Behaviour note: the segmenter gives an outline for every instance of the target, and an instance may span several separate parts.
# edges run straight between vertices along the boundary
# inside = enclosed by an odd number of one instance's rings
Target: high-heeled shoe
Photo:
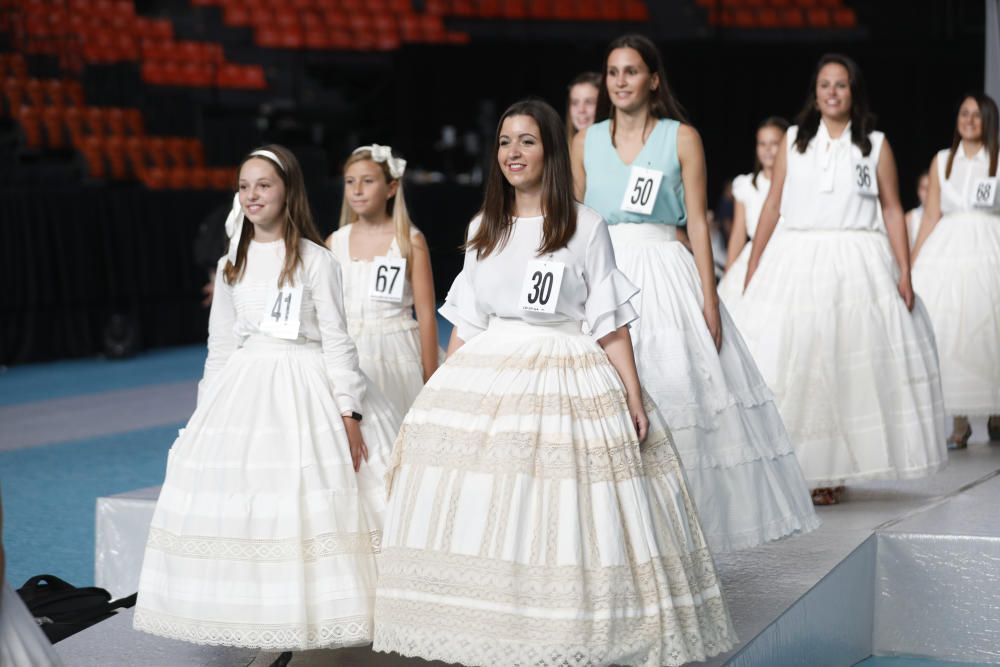
[[[1000,442],[1000,415],[992,415],[988,418],[987,425],[989,438],[991,442]]]
[[[955,423],[956,429],[960,426],[960,420],[964,421],[965,425],[964,430],[960,432],[956,430],[948,437],[946,442],[948,450],[954,450],[965,449],[972,434],[971,426],[966,418],[956,418]]]

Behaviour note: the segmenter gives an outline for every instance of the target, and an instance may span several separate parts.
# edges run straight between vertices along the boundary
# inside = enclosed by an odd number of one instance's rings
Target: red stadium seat
[[[105,133],[105,109],[98,107],[90,107],[85,109],[84,114],[84,118],[87,130],[90,135],[99,137],[103,137]]]
[[[63,118],[69,133],[70,140],[74,146],[79,146],[85,134],[84,129],[84,112],[82,107],[67,107],[63,113]]]
[[[43,83],[39,79],[31,78],[25,82],[24,90],[32,105],[37,107],[41,107],[45,105],[45,92]]]
[[[47,146],[58,149],[66,147],[68,143],[66,137],[64,118],[64,111],[63,107],[51,106],[45,107],[42,111],[42,121],[45,129],[46,141]]]
[[[42,146],[42,129],[41,112],[38,107],[28,106],[21,106],[18,113],[18,118],[25,137],[26,146],[30,149],[40,149]]]

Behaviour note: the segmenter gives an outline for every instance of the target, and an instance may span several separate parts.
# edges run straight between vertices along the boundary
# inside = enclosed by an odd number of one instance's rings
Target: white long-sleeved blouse
[[[303,290],[298,338],[321,343],[325,369],[334,389],[334,396],[341,413],[359,411],[365,392],[365,379],[360,370],[357,351],[353,341],[348,334],[343,303],[341,269],[331,252],[325,247],[303,240],[300,244],[301,265],[296,273],[295,284],[303,284]],[[208,354],[199,394],[210,385],[234,353],[250,336],[265,335],[259,325],[270,290],[276,286],[284,263],[285,245],[283,240],[268,243],[250,242],[245,273],[234,285],[228,285],[222,276],[227,257],[223,257],[218,264],[209,323]]]
[[[578,205],[576,232],[565,247],[542,256],[536,253],[542,242],[543,217],[515,218],[507,244],[484,259],[477,259],[475,250],[466,251],[463,269],[454,282],[440,313],[457,327],[457,336],[465,342],[487,329],[491,317],[522,320],[531,323],[586,322],[592,337],[598,339],[635,320],[638,316],[629,300],[640,291],[617,268],[607,225],[599,214],[589,207]],[[562,262],[565,267],[555,312],[547,313],[521,310],[520,305],[527,266],[534,260]],[[475,234],[481,220],[478,216],[470,224],[468,238]]]

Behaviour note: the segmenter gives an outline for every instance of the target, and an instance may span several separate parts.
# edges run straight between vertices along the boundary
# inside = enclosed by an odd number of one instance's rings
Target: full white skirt
[[[913,268],[913,287],[924,302],[933,324],[940,362],[945,407],[949,414],[981,416],[1000,414],[1000,216],[970,211],[951,214],[941,219],[924,245]]]
[[[400,416],[405,414],[423,387],[423,369],[421,355],[421,345],[418,324],[411,315],[379,318],[349,320],[349,332],[357,347],[361,369],[379,389]]]
[[[48,639],[41,630],[21,599],[6,580],[0,588],[0,665],[14,667],[60,667],[62,663]]]
[[[236,351],[210,387],[170,451],[165,479],[151,525],[140,581],[134,624],[140,630],[189,642],[286,650],[361,644],[371,641],[377,553],[380,547],[385,498],[383,479],[399,418],[371,385],[363,409],[362,430],[370,457],[357,474],[353,471],[347,439],[318,343],[289,342],[255,335]]]
[[[753,242],[747,241],[737,258],[726,272],[718,286],[718,293],[723,304],[731,311],[736,307],[743,294],[746,275]]]
[[[733,315],[773,392],[808,482],[815,487],[838,486],[854,480],[912,478],[934,473],[946,463],[944,413],[935,343],[930,321],[919,298],[911,314],[897,291],[898,271],[884,233],[864,231],[786,231],[770,239],[769,250]]]
[[[812,530],[819,524],[804,478],[772,396],[725,307],[720,305],[723,335],[722,349],[717,351],[704,321],[701,284],[691,253],[673,238],[672,229],[646,223],[610,226],[618,266],[642,291],[633,301],[641,317],[631,329],[641,383],[665,416],[687,474],[705,533],[713,550],[733,550],[754,546],[792,534]]]
[[[651,431],[641,446],[637,441],[620,379],[599,345],[580,333],[580,323],[545,327],[494,319],[487,331],[466,343],[433,375],[408,414],[395,445],[389,476],[390,494],[376,600],[374,649],[472,666],[531,665],[542,667],[623,664],[648,667],[683,664],[728,650],[735,638],[714,565],[668,431],[653,403],[647,403]]]

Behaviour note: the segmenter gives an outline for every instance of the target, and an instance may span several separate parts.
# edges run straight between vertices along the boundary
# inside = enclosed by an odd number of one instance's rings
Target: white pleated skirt
[[[747,241],[737,258],[726,272],[718,286],[718,293],[721,301],[731,313],[743,295],[745,280],[753,241]]]
[[[63,664],[49,640],[44,634],[23,602],[7,581],[0,588],[0,665],[14,667],[59,667]]]
[[[772,238],[765,256],[733,315],[773,391],[807,480],[812,487],[833,487],[860,480],[915,478],[933,473],[946,464],[944,412],[935,343],[930,321],[920,299],[909,313],[897,290],[898,272],[886,235],[876,231],[786,231]]]
[[[407,415],[395,445],[388,480],[391,487],[376,600],[374,649],[471,666],[560,665],[627,665],[656,667],[706,659],[729,648],[736,640],[714,565],[667,428],[652,402],[646,404],[652,427],[640,446],[627,409],[623,384],[602,349],[574,323],[546,326],[493,319],[488,329],[455,352],[429,381]]]
[[[385,506],[384,473],[399,418],[371,386],[363,406],[362,430],[370,457],[357,474],[353,471],[347,439],[318,343],[253,336],[232,355],[170,450],[165,480],[156,506],[145,553],[134,620],[135,629],[192,643],[284,650],[363,644],[371,641],[376,567]]]
[[[806,485],[772,395],[725,307],[720,305],[723,336],[722,349],[717,351],[704,320],[701,282],[690,251],[676,240],[674,227],[652,224],[618,224],[609,226],[619,268],[643,291],[632,301],[641,316],[631,329],[641,383],[664,415],[685,468],[706,535],[713,550],[743,549],[815,528],[819,523]]]
[[[423,371],[420,335],[417,321],[411,315],[376,318],[350,319],[348,325],[348,330],[357,347],[361,369],[379,389],[400,416],[405,414],[423,387]]]
[[[933,323],[941,369],[945,408],[951,415],[984,416],[1000,414],[1000,215],[973,211],[948,214],[940,220],[926,241],[913,267],[913,286],[925,305]]]

